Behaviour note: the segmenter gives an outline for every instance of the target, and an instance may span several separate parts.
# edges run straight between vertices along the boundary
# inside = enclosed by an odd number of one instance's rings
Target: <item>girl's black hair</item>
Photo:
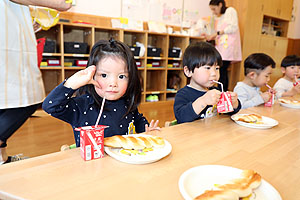
[[[130,112],[135,110],[139,104],[141,100],[141,85],[140,78],[133,55],[129,47],[125,44],[119,41],[112,39],[108,40],[100,40],[93,46],[88,60],[87,67],[93,65],[97,66],[98,63],[103,59],[109,57],[114,57],[119,58],[123,60],[127,68],[129,76],[128,85],[127,89],[123,97],[128,104],[128,108],[127,112],[124,116]],[[94,85],[86,85],[80,88],[77,94],[77,96],[88,93],[94,97],[96,105],[100,106],[102,102],[102,98],[96,93]]]
[[[291,66],[300,66],[300,57],[296,55],[289,55],[285,57],[284,57],[281,63],[281,67],[285,67],[284,68]]]
[[[265,69],[266,67],[270,66],[273,68],[275,68],[275,63],[274,61],[271,57],[266,54],[262,53],[254,53],[247,57],[245,61],[244,62],[244,72],[245,76],[252,71],[261,71]]]
[[[213,5],[217,6],[221,3],[222,3],[221,12],[221,14],[224,14],[227,8],[226,6],[226,2],[223,0],[211,0],[209,3],[209,5]]]
[[[183,66],[188,66],[186,67],[190,70],[188,71],[194,72],[194,69],[206,65],[212,66],[215,65],[222,66],[222,58],[220,54],[216,49],[214,46],[209,43],[205,42],[196,42],[198,43],[191,44],[187,47],[184,53],[183,58]]]

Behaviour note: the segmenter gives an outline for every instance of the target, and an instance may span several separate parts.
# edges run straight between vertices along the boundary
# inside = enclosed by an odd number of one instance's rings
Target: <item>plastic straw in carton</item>
[[[267,84],[265,85],[270,89],[272,89],[272,87]]]
[[[214,80],[212,81],[221,85],[222,94],[223,92],[224,94],[224,95],[228,103],[230,104],[231,101],[229,99],[226,93],[224,93],[223,84],[220,82]],[[228,105],[231,106],[233,105]]]
[[[97,144],[89,132],[88,134],[87,134],[90,140],[93,144],[94,148],[96,148],[96,149],[102,157],[103,155],[100,148],[99,148]],[[95,128],[96,128],[100,120],[102,114],[105,101],[105,96],[102,101],[101,107],[100,110],[98,117],[96,121]]]
[[[223,85],[222,83],[214,80],[212,81],[214,82],[221,85],[221,89],[222,93],[224,92]]]
[[[96,122],[95,126],[97,126],[100,120],[102,114],[105,101],[105,96],[102,101],[102,102],[99,114],[97,119]]]

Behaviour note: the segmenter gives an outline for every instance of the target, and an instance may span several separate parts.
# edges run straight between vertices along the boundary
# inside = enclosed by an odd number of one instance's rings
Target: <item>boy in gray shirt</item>
[[[237,83],[233,91],[238,94],[238,98],[242,105],[242,109],[257,106],[264,103],[269,101],[275,91],[274,90],[263,92],[260,91],[260,87],[266,85],[269,80],[272,73],[272,68],[275,68],[275,63],[273,59],[267,55],[262,53],[255,53],[247,57],[244,63],[244,71],[245,77],[243,81]]]

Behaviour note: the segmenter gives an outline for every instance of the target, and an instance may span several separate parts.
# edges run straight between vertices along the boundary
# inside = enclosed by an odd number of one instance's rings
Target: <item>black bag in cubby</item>
[[[169,48],[168,55],[168,57],[177,58],[181,57],[180,56],[181,49]]]
[[[159,48],[149,47],[147,49],[147,56],[150,57],[160,57],[161,51],[163,49]]]
[[[64,42],[64,53],[69,53],[84,54],[88,54],[89,52],[88,48],[88,44],[87,43],[75,42]]]
[[[131,46],[129,46],[129,47],[132,52],[134,56],[139,56],[140,51],[141,47]]]
[[[56,45],[56,41],[54,40],[53,40],[47,38],[45,42],[44,48],[43,52],[46,53],[56,53],[57,51]]]

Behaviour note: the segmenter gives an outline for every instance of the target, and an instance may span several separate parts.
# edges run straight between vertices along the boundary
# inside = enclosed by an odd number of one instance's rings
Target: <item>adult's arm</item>
[[[55,9],[61,11],[65,11],[71,8],[72,5],[70,3],[66,3],[65,0],[10,0],[13,2],[24,5],[41,6]]]
[[[237,31],[239,27],[238,26],[238,17],[237,12],[233,7],[229,7],[228,9],[227,7],[225,14],[224,12],[225,18],[224,20],[227,25],[223,31],[226,35],[227,34],[233,33]]]

